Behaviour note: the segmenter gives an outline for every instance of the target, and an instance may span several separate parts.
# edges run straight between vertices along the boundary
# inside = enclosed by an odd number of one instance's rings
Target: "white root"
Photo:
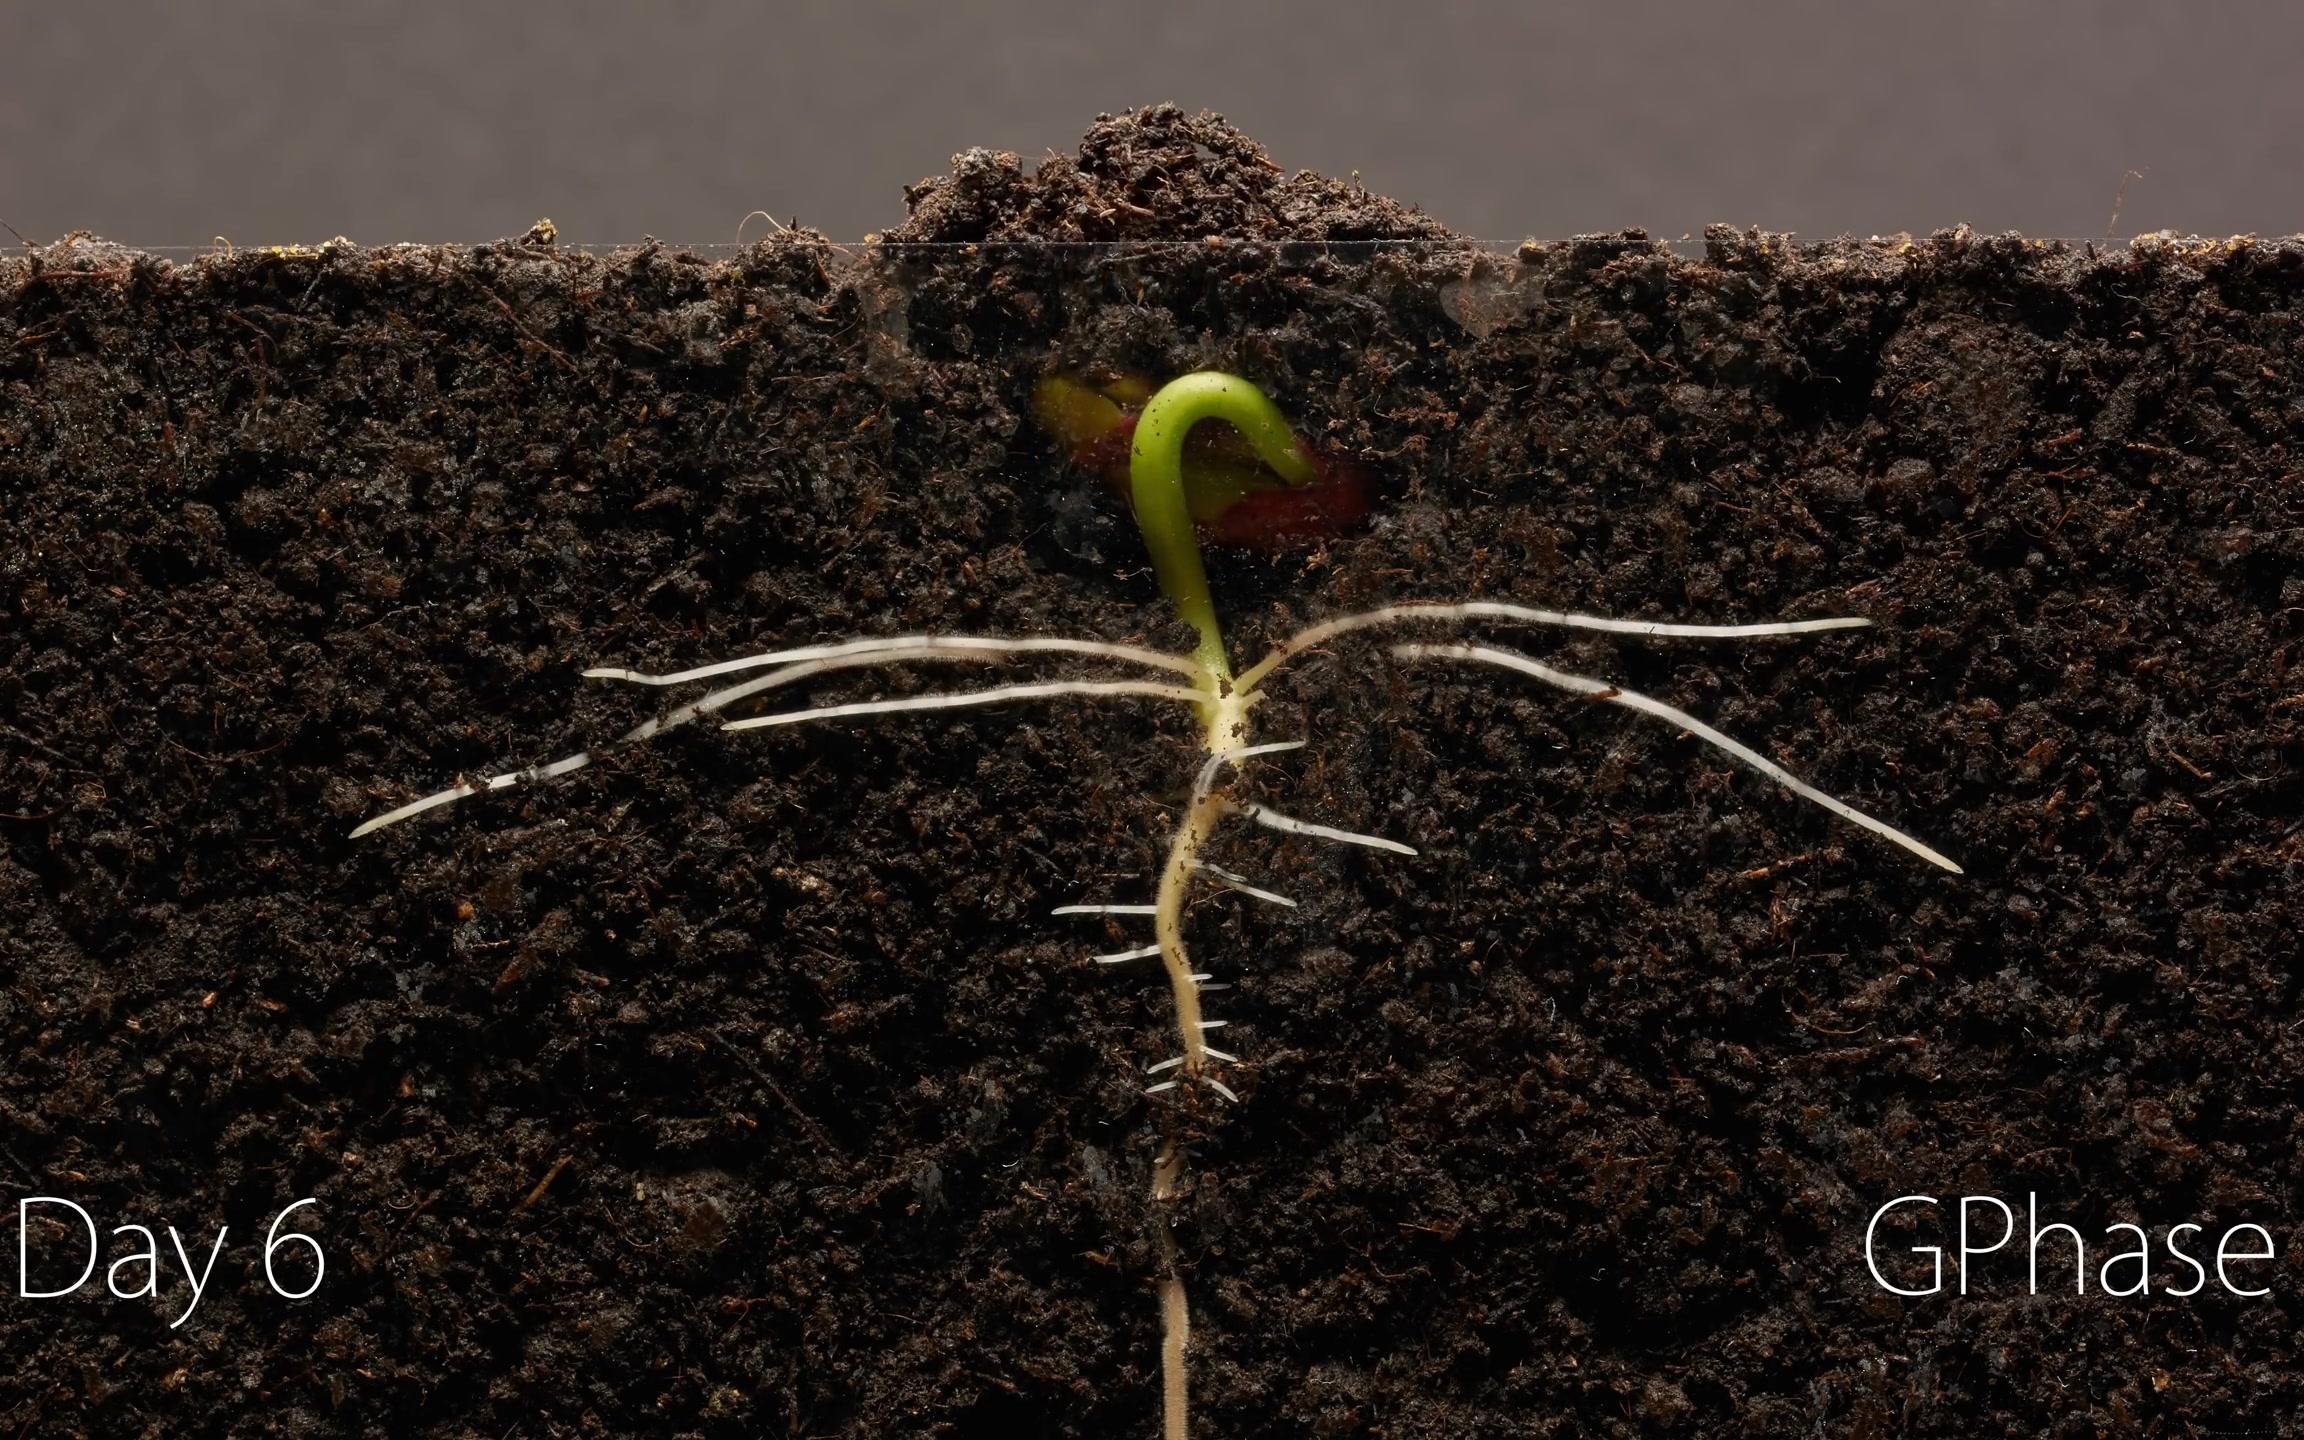
[[[354,839],[474,794],[554,778],[582,769],[599,757],[645,741],[756,694],[838,670],[874,667],[920,660],[989,660],[1001,658],[998,652],[977,644],[945,645],[930,637],[903,637],[772,653],[789,661],[769,674],[716,690],[644,722],[608,744],[546,764],[494,776],[481,783],[458,785],[374,817],[350,832]],[[625,670],[592,670],[583,672],[590,677],[630,680],[645,684],[667,684],[775,662],[770,656],[758,656],[667,677],[652,677]],[[1179,687],[1154,687],[1197,702],[1200,692]],[[1094,645],[1101,650],[1101,642],[1053,641],[1051,645]],[[1185,673],[1198,674],[1196,662],[1184,661]]]
[[[1137,646],[1057,637],[1014,639],[987,637],[921,635],[864,639],[773,651],[676,672],[648,673],[617,667],[601,667],[583,671],[584,676],[652,686],[670,686],[773,665],[856,656],[887,656],[889,652],[924,652],[911,658],[987,658],[1040,653],[1081,654],[1159,667],[1198,678],[1203,669],[1195,659]]]
[[[1194,869],[1215,876],[1231,891],[1288,908],[1298,908],[1298,902],[1294,899],[1256,886],[1240,875],[1216,864],[1203,860],[1195,860]]]
[[[1067,696],[1113,697],[1136,696],[1173,700],[1196,707],[1206,698],[1201,691],[1187,687],[1136,681],[1057,681],[1003,686],[981,691],[923,695],[896,699],[846,703],[725,722],[723,730],[734,731],[786,726],[820,720],[867,715],[940,710]]]
[[[478,784],[459,785],[412,802],[373,818],[354,829],[349,838],[355,839],[417,815],[472,795],[555,778],[586,767],[594,758],[593,752],[581,751],[557,761],[491,777]]]
[[[1413,856],[1419,853],[1415,848],[1390,840],[1297,819],[1260,804],[1245,804],[1237,807],[1239,811],[1261,825],[1278,831]]]
[[[985,659],[994,657],[949,654],[927,647],[898,648],[882,647],[870,652],[854,652],[817,657],[785,666],[769,674],[709,692],[698,699],[642,723],[615,742],[619,745],[634,744],[718,711],[739,700],[822,674],[850,668],[868,668],[920,659]],[[586,676],[597,676],[605,672],[587,671]]]
[[[1291,740],[1225,749],[1213,752],[1198,774],[1192,794],[1192,803],[1196,805],[1211,795],[1219,773],[1228,766],[1236,768],[1240,762],[1249,758],[1303,748],[1307,742],[1303,740]]]
[[[484,787],[460,785],[401,806],[370,819],[351,831],[349,838],[358,839],[368,834],[431,810],[477,793]],[[567,759],[581,763],[589,763],[589,754],[581,752]],[[495,777],[516,784],[519,777],[515,775]],[[496,788],[493,778],[485,788]]]
[[[1050,913],[1054,915],[1108,915],[1150,916],[1158,914],[1158,906],[1151,904],[1070,904],[1054,908]]]
[[[1239,677],[1240,688],[1252,690],[1284,662],[1329,640],[1362,629],[1397,623],[1454,622],[1488,619],[1652,638],[1728,639],[1794,635],[1870,626],[1869,618],[1841,617],[1803,621],[1715,625],[1617,619],[1489,601],[1467,602],[1405,602],[1317,622],[1282,641],[1263,660]]]
[[[1122,951],[1097,955],[1092,957],[1096,964],[1107,965],[1116,964],[1153,957],[1160,954],[1160,947],[1157,943]]]
[[[1919,840],[1840,801],[1806,783],[1756,751],[1684,711],[1641,694],[1596,679],[1561,671],[1514,651],[1473,644],[1406,644],[1393,647],[1394,655],[1409,659],[1439,658],[1478,661],[1521,673],[1568,692],[1601,700],[1663,719],[1712,745],[1794,793],[1952,873],[1964,873],[1959,865]]]

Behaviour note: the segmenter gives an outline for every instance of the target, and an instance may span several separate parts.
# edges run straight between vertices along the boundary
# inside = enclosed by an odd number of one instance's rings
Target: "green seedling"
[[[1303,740],[1256,741],[1252,717],[1269,686],[1296,659],[1341,636],[1369,629],[1491,625],[1555,627],[1648,639],[1747,639],[1792,636],[1866,626],[1862,617],[1722,625],[1625,620],[1537,608],[1507,601],[1408,602],[1322,620],[1285,639],[1245,671],[1234,672],[1197,542],[1187,484],[1185,437],[1203,421],[1225,421],[1283,483],[1306,484],[1314,475],[1313,458],[1273,402],[1246,379],[1203,371],[1174,380],[1149,397],[1135,421],[1127,466],[1133,505],[1161,587],[1198,638],[1190,655],[1091,639],[920,635],[857,639],[782,649],[667,674],[598,667],[586,677],[670,687],[759,671],[646,721],[602,749],[445,790],[381,814],[352,831],[355,839],[475,794],[564,776],[611,752],[773,691],[843,672],[922,663],[993,662],[1048,655],[1127,668],[1134,677],[1067,676],[943,693],[849,701],[722,721],[722,729],[741,730],[1051,699],[1144,699],[1191,708],[1199,719],[1204,757],[1147,904],[1094,898],[1058,907],[1054,914],[1148,919],[1151,942],[1091,958],[1108,966],[1158,959],[1171,992],[1179,1053],[1149,1068],[1147,1095],[1204,1090],[1235,1104],[1240,1098],[1224,1077],[1242,1058],[1208,1043],[1225,1022],[1204,1015],[1203,997],[1222,987],[1195,966],[1182,927],[1188,893],[1201,877],[1254,899],[1292,907],[1296,903],[1212,862],[1204,855],[1223,820],[1236,816],[1293,835],[1414,857],[1408,844],[1300,819],[1232,796],[1230,781],[1247,762],[1302,747]],[[1560,670],[1514,650],[1483,642],[1395,643],[1389,653],[1405,661],[1441,660],[1492,666],[1575,695],[1640,712],[1698,738],[1789,791],[1947,871],[1961,868],[1923,842],[1814,788],[1742,743],[1676,707],[1601,680]],[[1150,1180],[1165,1271],[1158,1283],[1163,1326],[1162,1435],[1168,1440],[1187,1437],[1189,1306],[1167,1215],[1183,1192],[1186,1158],[1175,1113],[1170,1112]]]
[[[1181,467],[1185,505],[1201,541],[1212,546],[1268,552],[1286,551],[1360,530],[1370,515],[1373,477],[1368,467],[1348,457],[1312,449],[1295,440],[1266,433],[1253,439],[1226,422],[1192,429],[1185,435]],[[1101,384],[1059,371],[1043,377],[1033,388],[1032,409],[1035,419],[1057,441],[1073,465],[1099,475],[1123,494],[1133,495],[1133,440],[1145,406],[1160,388],[1142,376],[1125,372]]]

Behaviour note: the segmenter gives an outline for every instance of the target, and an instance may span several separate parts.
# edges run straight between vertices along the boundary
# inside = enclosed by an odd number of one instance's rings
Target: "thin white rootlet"
[[[1442,658],[1478,661],[1521,673],[1563,690],[1621,706],[1668,721],[1717,748],[1799,796],[1860,827],[1874,833],[1953,874],[1965,873],[1956,863],[1919,840],[1811,786],[1761,754],[1687,712],[1634,691],[1593,678],[1562,671],[1514,651],[1475,644],[1406,644],[1393,647],[1394,655],[1408,659]]]
[[[731,731],[781,727],[827,719],[921,711],[931,711],[1068,696],[1116,697],[1133,696],[1166,699],[1196,706],[1205,698],[1199,690],[1188,687],[1141,681],[1055,681],[996,687],[986,690],[845,703],[726,722],[721,728]]]
[[[1252,689],[1286,660],[1348,633],[1394,623],[1444,622],[1488,619],[1648,638],[1733,639],[1797,635],[1870,626],[1871,620],[1858,616],[1787,622],[1765,622],[1721,625],[1628,620],[1489,601],[1459,602],[1417,602],[1379,607],[1318,622],[1290,636],[1240,678],[1242,686]]]
[[[855,656],[887,657],[887,652],[916,651],[959,658],[1044,653],[1078,654],[1127,661],[1197,676],[1201,670],[1196,660],[1139,646],[1055,637],[1008,639],[990,637],[919,635],[864,639],[773,651],[676,672],[648,673],[617,667],[600,667],[581,672],[586,676],[651,686],[671,686],[774,665]]]
[[[349,838],[357,838],[480,792],[551,779],[586,767],[598,756],[637,744],[757,694],[834,671],[920,661],[997,659],[1010,652],[1055,651],[1138,661],[1198,676],[1197,662],[1140,648],[1076,640],[999,641],[969,637],[921,636],[858,641],[773,652],[663,677],[614,667],[585,671],[586,676],[657,686],[776,664],[772,672],[713,692],[641,723],[608,745],[545,764],[494,776],[477,785],[463,783],[391,810],[354,828]],[[1068,695],[1109,696],[1139,695],[1197,705],[1202,697],[1198,688],[1142,682],[1047,682],[952,695],[935,695],[819,708],[751,719],[727,727],[739,729],[909,709],[930,710]]]
[[[1195,860],[1193,868],[1211,875],[1223,882],[1228,890],[1289,908],[1298,908],[1298,902],[1292,898],[1255,886],[1244,877],[1223,867],[1204,860]]]
[[[1247,804],[1237,808],[1259,824],[1278,831],[1412,856],[1420,853],[1412,847],[1383,838],[1300,820],[1259,804]]]

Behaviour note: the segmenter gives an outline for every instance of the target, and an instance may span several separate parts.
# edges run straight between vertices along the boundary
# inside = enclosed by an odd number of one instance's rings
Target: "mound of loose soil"
[[[1223,862],[1303,901],[1292,912],[1212,894],[1190,920],[1223,999],[1243,1105],[1201,1105],[1184,1217],[1201,1436],[2059,1436],[2281,1433],[2303,1406],[2294,937],[2304,924],[2304,243],[2155,241],[2107,254],[1998,236],[1814,245],[1720,231],[1687,256],[1637,234],[1491,251],[1354,185],[1284,173],[1221,121],[1163,109],[1099,122],[1078,156],[1039,168],[971,151],[878,246],[789,232],[719,260],[648,246],[598,257],[551,244],[224,253],[176,264],[81,238],[0,261],[0,1198],[63,1198],[163,1238],[156,1298],[0,1299],[0,1435],[1149,1435],[1159,1369],[1146,1179],[1163,1107],[1139,1076],[1171,1048],[1164,988],[1085,957],[1132,931],[1048,914],[1065,901],[1143,899],[1196,760],[1189,719],[1120,706],[1021,708],[729,735],[697,726],[552,785],[487,796],[356,843],[355,822],[423,792],[614,738],[664,697],[577,678],[587,663],[668,668],[851,633],[1081,634],[1182,645],[1124,515],[1035,431],[1026,397],[1049,368],[1237,369],[1386,482],[1377,523],[1320,549],[1215,566],[1239,654],[1309,618],[1389,598],[1482,596],[1636,617],[1730,620],[1864,613],[1875,629],[1743,645],[1502,638],[1687,707],[1967,864],[1936,873],[1637,715],[1345,643],[1276,686],[1263,734],[1311,742],[1254,772],[1273,805],[1419,846],[1414,860],[1227,830]],[[1866,1222],[1895,1196],[2028,1195],[2107,1255],[2107,1225],[2265,1225],[2281,1258],[2233,1271],[2251,1299],[2162,1263],[2148,1298],[2077,1297],[2052,1239],[2028,1298],[2020,1234],[1957,1294],[1898,1299],[1866,1273]],[[266,1284],[264,1231],[298,1198],[328,1267],[309,1301]],[[1953,1216],[1887,1222],[1883,1265],[1909,1285]],[[34,1222],[35,1286],[86,1246],[53,1206]],[[194,1314],[166,1228],[199,1260],[232,1227]],[[950,675],[821,684],[805,700],[950,684]]]

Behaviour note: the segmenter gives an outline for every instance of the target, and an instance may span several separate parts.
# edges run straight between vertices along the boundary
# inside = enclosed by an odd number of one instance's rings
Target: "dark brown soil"
[[[1181,644],[1126,520],[1033,431],[1025,396],[1050,365],[1238,369],[1390,485],[1378,525],[1318,552],[1216,566],[1240,655],[1303,619],[1387,598],[1482,596],[1631,616],[1716,620],[1866,613],[1875,630],[1739,646],[1510,639],[1690,707],[1969,866],[1938,874],[1635,715],[1345,644],[1278,687],[1263,733],[1312,742],[1255,772],[1275,805],[1421,846],[1413,861],[1227,830],[1224,861],[1302,899],[1292,913],[1214,896],[1193,912],[1198,950],[1225,978],[1245,1104],[1202,1108],[1182,1243],[1194,1302],[1198,1436],[2277,1436],[2304,1414],[2296,940],[2304,913],[2304,243],[2149,243],[2110,254],[1976,234],[1813,246],[1721,231],[1685,255],[1636,234],[1485,251],[1354,185],[1285,175],[1221,122],[1162,110],[1099,123],[1075,161],[963,155],[877,248],[789,232],[725,257],[504,246],[223,253],[175,264],[83,239],[0,260],[0,1198],[62,1195],[115,1224],[231,1238],[190,1321],[181,1276],[155,1300],[0,1298],[0,1436],[1128,1436],[1154,1433],[1157,1265],[1144,1191],[1160,1110],[1139,1072],[1171,1049],[1158,982],[1084,958],[1129,930],[1049,917],[1060,902],[1143,899],[1195,753],[1181,717],[1058,706],[728,736],[704,729],[352,844],[353,823],[455,777],[533,764],[621,732],[663,697],[578,679],[584,663],[676,666],[855,632],[1080,633]],[[2234,1275],[2272,1295],[2103,1298],[2044,1250],[2044,1296],[2025,1297],[2021,1234],[1958,1294],[1899,1300],[1866,1275],[1865,1222],[1894,1196],[2032,1193],[2103,1252],[2108,1224],[2266,1225],[2282,1258]],[[310,1195],[329,1269],[308,1302],[265,1285],[260,1240],[280,1207]]]

